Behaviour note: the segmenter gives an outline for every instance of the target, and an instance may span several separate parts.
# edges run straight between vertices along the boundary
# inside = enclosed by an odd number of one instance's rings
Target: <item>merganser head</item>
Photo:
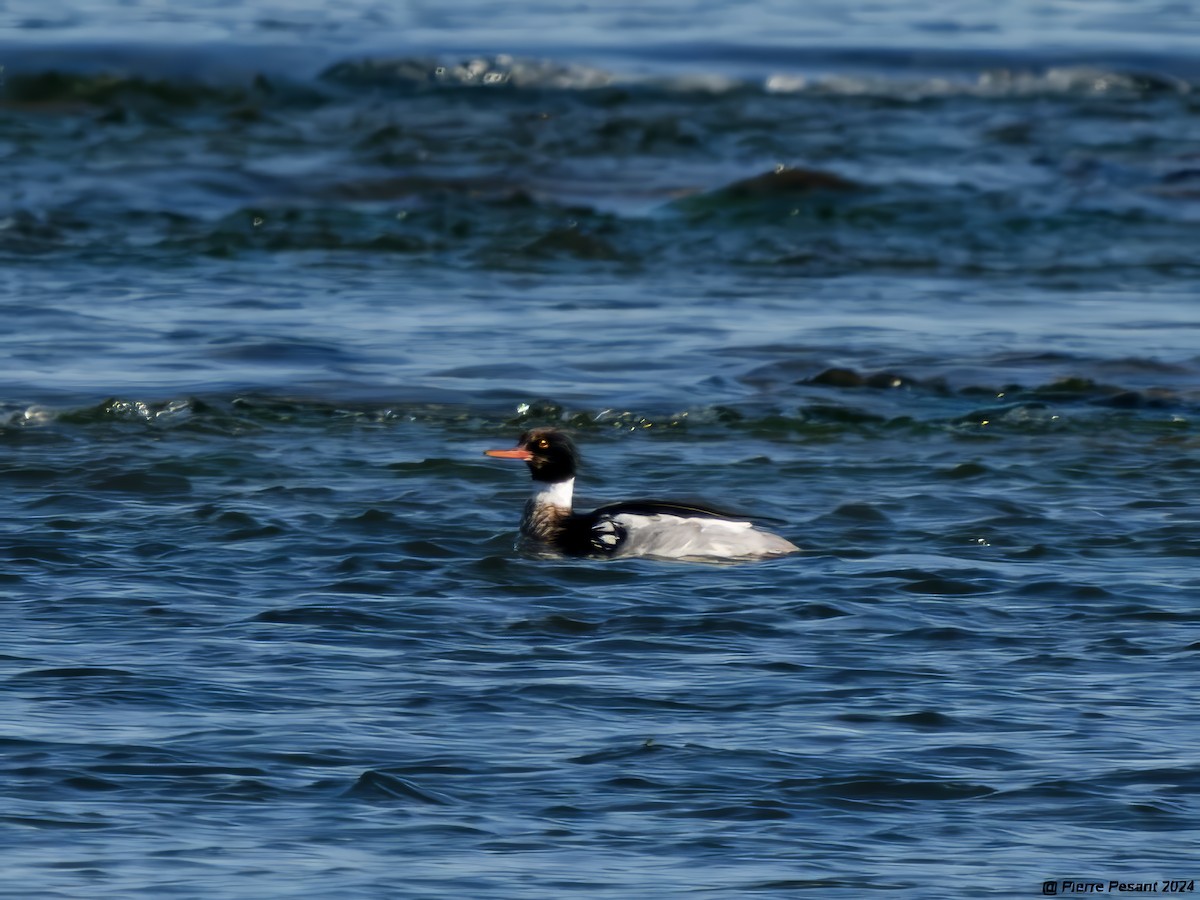
[[[571,480],[575,477],[579,459],[575,446],[567,435],[553,428],[537,428],[526,432],[520,436],[517,447],[509,450],[487,450],[484,454],[492,457],[523,460],[528,464],[533,481],[554,484]]]

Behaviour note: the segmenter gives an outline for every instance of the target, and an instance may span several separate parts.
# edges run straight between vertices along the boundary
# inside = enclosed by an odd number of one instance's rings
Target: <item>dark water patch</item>
[[[519,633],[527,634],[570,635],[580,635],[593,633],[602,628],[601,624],[556,614],[547,616],[537,620],[527,620],[514,623],[508,626],[509,630]]]
[[[930,801],[958,801],[976,799],[995,794],[996,789],[984,784],[949,780],[924,780],[891,773],[881,773],[873,777],[867,776],[851,779],[832,777],[821,777],[810,779],[788,779],[780,782],[779,788],[789,794],[820,796],[836,802],[852,804],[871,803],[885,804]]]
[[[405,763],[404,772],[408,775],[467,776],[480,774],[479,768],[476,763],[468,763],[464,760],[441,758],[432,758]]]
[[[141,543],[131,548],[133,554],[141,559],[148,560],[164,559],[181,553],[180,549],[177,545],[158,541]]]
[[[1029,758],[1026,754],[1003,748],[983,745],[974,745],[966,744],[932,748],[918,752],[919,756],[932,762],[938,762],[956,766],[963,766],[991,770],[1016,768]]]
[[[68,831],[103,829],[117,827],[116,823],[99,814],[83,814],[76,818],[66,818],[59,815],[31,816],[15,814],[0,814],[0,822],[5,822],[11,824],[39,830]]]
[[[14,564],[23,565],[36,565],[49,563],[56,564],[77,564],[81,561],[79,555],[60,548],[57,541],[47,541],[41,542],[14,542],[4,546],[1,552]]]
[[[1102,778],[1100,783],[1134,787],[1155,786],[1155,790],[1160,793],[1181,792],[1187,794],[1200,794],[1200,767],[1192,765],[1162,765],[1145,768],[1120,769]]]
[[[1188,609],[1167,609],[1144,603],[1133,603],[1122,606],[1112,607],[1110,615],[1117,621],[1138,621],[1176,623],[1200,623],[1200,610]]]
[[[614,691],[609,689],[568,686],[550,683],[537,683],[504,689],[505,696],[563,708],[597,710],[615,714],[652,716],[706,708],[706,704],[670,696],[658,696]],[[597,642],[607,652],[617,654],[633,650],[635,642]],[[717,701],[713,708],[736,710],[755,708],[765,704]],[[663,647],[649,642],[636,642],[637,646],[644,652]]]
[[[366,572],[386,571],[392,569],[399,569],[403,567],[403,563],[397,563],[390,566],[383,561],[372,558],[364,553],[363,555],[351,555],[342,559],[334,566],[334,570],[339,574],[351,575]]]
[[[717,612],[712,614],[690,617],[686,624],[676,622],[664,623],[663,633],[668,633],[673,630],[694,634],[700,637],[712,637],[729,636],[770,639],[779,637],[790,630],[790,626],[773,611],[765,611],[744,609]]]
[[[217,525],[238,531],[258,528],[261,524],[256,517],[243,511],[233,510],[221,510],[209,503],[194,510],[193,515],[198,518]]]
[[[836,715],[834,720],[854,726],[899,726],[906,729],[931,733],[940,731],[959,732],[972,728],[976,724],[937,710],[923,710],[910,713],[895,714],[860,711],[843,712]]]
[[[908,682],[921,681],[937,681],[942,677],[941,673],[928,669],[920,670],[915,667],[906,670],[888,669],[844,668],[833,669],[826,674],[825,679],[829,684],[838,686],[847,685],[851,686],[856,690],[885,686],[899,680]]]
[[[1086,583],[1082,584],[1050,580],[1022,583],[1017,590],[1023,595],[1063,600],[1095,601],[1102,602],[1112,598],[1114,594],[1102,586]]]
[[[939,473],[943,478],[954,480],[962,480],[980,478],[992,474],[992,470],[985,465],[975,462],[958,464]]]
[[[273,785],[258,779],[240,779],[232,784],[222,786],[207,795],[207,799],[214,801],[245,802],[259,803],[281,799],[286,796],[286,792]]]
[[[242,362],[267,365],[292,364],[320,365],[324,366],[346,361],[350,358],[341,348],[329,344],[283,340],[267,341],[252,339],[232,338],[221,340],[210,352],[214,357]]]
[[[387,582],[348,579],[329,583],[323,586],[323,590],[329,591],[336,594],[360,594],[370,596],[385,596],[392,592],[394,586]]]
[[[1022,670],[1034,671],[1040,669],[1044,671],[1061,671],[1079,667],[1083,662],[1079,657],[1063,653],[1035,653],[1030,655],[1012,659],[1007,663],[1007,667]]]
[[[852,612],[832,604],[817,602],[803,604],[792,609],[791,614],[796,618],[802,620],[823,620],[839,618],[853,615]]]
[[[1113,655],[1123,657],[1143,655],[1154,652],[1142,646],[1121,636],[1109,636],[1097,640],[1091,641],[1088,646],[1089,655],[1096,654]]]
[[[67,788],[85,793],[110,792],[122,790],[122,785],[112,781],[91,776],[83,775],[75,775],[61,779],[60,783]]]
[[[605,786],[615,791],[661,791],[669,787],[664,782],[658,781],[638,776],[630,776],[626,775],[608,779],[604,782]]]
[[[738,181],[720,190],[720,195],[732,200],[759,198],[767,199],[794,194],[804,195],[819,191],[842,192],[858,190],[861,186],[848,179],[834,173],[817,170],[781,167],[769,172]]]
[[[863,577],[876,577],[893,578],[906,582],[900,588],[915,594],[933,594],[964,595],[988,593],[992,588],[982,584],[947,577],[938,573],[916,569],[896,569],[870,572]],[[985,571],[975,571],[969,573],[983,580],[994,580],[994,576]],[[958,572],[959,575],[965,575],[969,572]]]
[[[56,484],[62,477],[62,470],[47,468],[13,466],[0,473],[0,478],[7,482],[26,487],[31,486],[46,486]]]
[[[188,478],[167,473],[159,473],[147,471],[134,471],[136,472],[96,473],[92,476],[90,487],[95,490],[109,492],[155,495],[172,495],[187,494],[191,492],[191,483]]]
[[[404,566],[420,568],[420,563],[410,562],[414,560],[430,561],[435,560],[458,559],[462,553],[461,547],[446,541],[437,541],[418,540],[398,543],[396,549],[410,561],[397,568]],[[497,540],[497,550],[501,544]]]
[[[150,597],[138,596],[130,592],[113,593],[100,589],[92,592],[76,594],[72,593],[53,598],[42,598],[30,612],[34,617],[50,620],[60,617],[81,620],[97,617],[140,615],[158,615],[166,611],[162,605],[164,599],[179,591],[158,590]]]
[[[571,759],[570,762],[582,765],[590,765],[622,761],[657,752],[664,749],[651,739],[647,739],[635,745],[627,745],[614,747],[585,754]]]
[[[456,802],[447,795],[421,787],[409,779],[379,771],[366,771],[360,775],[353,786],[346,791],[345,796],[357,799],[380,801],[415,801],[422,804],[433,805],[446,805]]]
[[[99,678],[113,678],[117,679],[137,677],[135,673],[127,670],[99,667],[62,667],[46,669],[32,670],[16,674],[12,678],[27,679],[52,679]]]
[[[828,171],[780,166],[774,170],[741,179],[711,191],[672,202],[672,207],[689,216],[732,216],[743,222],[747,216],[764,215],[774,219],[781,214],[797,216],[800,204],[806,207],[806,213],[824,217],[833,215],[832,205],[843,195],[849,195],[864,190],[863,186],[844,176]]]
[[[563,256],[583,260],[603,260],[610,261],[623,259],[631,261],[627,254],[620,252],[609,242],[599,235],[582,230],[577,227],[554,228],[539,236],[521,248],[522,254],[534,257],[556,257]]]
[[[388,617],[358,610],[321,606],[309,606],[283,609],[266,610],[252,617],[251,621],[274,624],[307,625],[330,629],[355,631],[362,630],[370,631],[387,630],[393,627],[394,622]],[[340,592],[353,593],[379,593],[374,590],[359,590],[352,587]]]
[[[876,506],[866,503],[847,503],[839,506],[828,515],[835,518],[857,522],[883,525],[891,522],[890,517]]]
[[[233,542],[245,542],[269,540],[279,537],[288,533],[289,529],[280,525],[264,523],[255,523],[243,528],[233,528],[222,537],[226,540]]]
[[[1146,783],[1130,787],[1138,793],[1137,797],[1112,797],[1101,778],[1096,782],[1083,782],[1064,779],[1039,783],[1030,788],[1006,792],[1002,796],[1007,801],[1028,798],[1031,802],[1044,808],[1047,804],[1056,804],[1058,811],[1057,816],[1060,820],[1088,823],[1103,827],[1118,825],[1141,828],[1152,833],[1184,830],[1188,828],[1186,810],[1168,798],[1148,797],[1143,793]]]
[[[941,577],[933,577],[919,580],[902,585],[901,589],[910,593],[952,596],[967,596],[992,592],[994,588],[988,586],[960,580]]]
[[[716,805],[678,810],[669,815],[677,818],[753,822],[777,821],[792,819],[794,814],[777,801],[763,800],[756,800],[743,805]]]
[[[80,111],[82,107],[101,110],[99,122],[110,125],[123,124],[131,114],[145,115],[213,108],[238,111],[243,115],[254,107],[268,102],[276,104],[316,99],[316,92],[291,86],[286,90],[276,90],[271,81],[261,76],[247,86],[230,84],[220,85],[200,79],[190,80],[101,73],[91,74],[50,69],[45,71],[16,71],[4,83],[4,99],[18,108],[40,108],[47,112],[70,113]]]
[[[94,771],[112,775],[125,775],[133,778],[148,777],[175,779],[203,778],[211,776],[233,776],[266,777],[269,773],[252,767],[238,766],[221,766],[180,762],[169,762],[145,764],[107,762],[94,765]]]
[[[277,770],[281,768],[289,769],[337,767],[345,766],[353,763],[354,757],[341,748],[333,749],[314,748],[306,750],[292,751],[271,751],[249,746],[245,748],[244,755],[248,758],[257,758],[268,764],[267,768]],[[235,740],[244,741],[245,736],[229,736]]]
[[[332,190],[345,199],[357,201],[375,201],[417,197],[431,200],[446,197],[463,198],[512,206],[534,206],[535,202],[527,185],[505,180],[503,176],[470,178],[424,175],[392,177],[386,179],[337,183]]]
[[[949,729],[957,729],[962,727],[962,723],[953,717],[936,710],[925,710],[893,717],[895,722],[915,728],[934,731]]]

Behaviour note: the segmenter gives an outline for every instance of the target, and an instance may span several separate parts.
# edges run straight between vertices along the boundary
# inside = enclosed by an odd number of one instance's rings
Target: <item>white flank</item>
[[[650,556],[680,559],[758,559],[795,553],[799,548],[778,535],[758,529],[751,522],[701,517],[690,518],[661,514],[648,516],[624,513],[613,516],[613,521],[626,530],[626,539],[616,555],[623,556]]]

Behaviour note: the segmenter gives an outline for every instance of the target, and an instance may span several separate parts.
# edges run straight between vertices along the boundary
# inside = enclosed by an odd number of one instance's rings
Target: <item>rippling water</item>
[[[5,8],[0,153],[9,176],[0,205],[0,594],[5,601],[0,822],[8,897],[451,897],[1036,896],[1047,878],[1147,881],[1193,876],[1200,772],[1195,755],[1200,419],[1200,129],[1195,5],[959,5],[952,16],[899,7],[756,5],[750,14],[704,4],[595,7],[562,19],[538,6],[190,5],[40,4]],[[703,499],[766,516],[803,554],[741,566],[527,560],[512,550],[527,479],[480,453],[547,422],[572,430],[584,454],[583,503],[650,495]]]

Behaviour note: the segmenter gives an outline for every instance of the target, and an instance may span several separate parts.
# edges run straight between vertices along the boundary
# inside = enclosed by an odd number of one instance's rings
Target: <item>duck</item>
[[[626,557],[648,557],[689,561],[746,561],[770,559],[798,552],[800,548],[785,538],[756,526],[752,521],[702,505],[658,500],[632,500],[606,505],[587,513],[573,510],[573,491],[580,458],[574,443],[565,432],[549,427],[528,430],[519,437],[516,448],[484,451],[486,456],[526,462],[531,475],[533,490],[521,517],[518,548],[534,555],[603,559]]]

